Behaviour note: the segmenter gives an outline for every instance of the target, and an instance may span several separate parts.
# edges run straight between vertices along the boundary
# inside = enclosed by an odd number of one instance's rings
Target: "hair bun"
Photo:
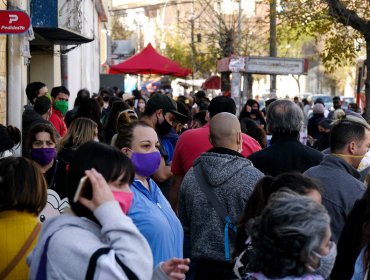
[[[336,111],[335,109],[333,116],[333,120],[342,120],[345,116],[346,118],[346,114],[343,109],[337,109]]]

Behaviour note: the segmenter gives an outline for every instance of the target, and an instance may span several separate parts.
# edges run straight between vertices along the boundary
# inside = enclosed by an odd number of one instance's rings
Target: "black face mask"
[[[255,115],[259,115],[259,110],[257,109],[252,109],[251,112],[251,114]]]
[[[104,96],[103,98],[104,102],[109,102],[110,98],[109,96]]]
[[[172,127],[171,124],[168,123],[166,119],[165,118],[162,124],[159,123],[158,116],[157,119],[156,130],[159,135],[159,136],[163,136],[169,133]]]

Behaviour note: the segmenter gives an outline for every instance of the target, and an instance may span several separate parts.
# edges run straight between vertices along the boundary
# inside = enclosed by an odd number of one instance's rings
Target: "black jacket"
[[[254,166],[266,175],[276,176],[285,172],[293,172],[293,171],[302,173],[311,167],[318,165],[323,158],[323,154],[316,150],[302,144],[297,140],[299,135],[298,133],[293,133],[292,135],[278,136],[274,135],[271,141],[272,145],[251,155],[247,158],[251,160]]]

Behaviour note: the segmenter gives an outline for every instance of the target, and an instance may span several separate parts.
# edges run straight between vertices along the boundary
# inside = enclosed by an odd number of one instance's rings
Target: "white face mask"
[[[332,244],[329,252],[327,255],[323,256],[315,252],[312,253],[320,259],[320,266],[315,269],[308,265],[306,266],[315,274],[321,275],[324,279],[328,279],[333,268],[336,259],[337,253],[337,248],[335,242],[332,242]]]
[[[100,142],[97,136],[96,138],[95,136],[94,141],[96,142]]]
[[[356,169],[359,171],[361,171],[365,169],[370,166],[370,149],[365,155],[361,161],[358,168]]]

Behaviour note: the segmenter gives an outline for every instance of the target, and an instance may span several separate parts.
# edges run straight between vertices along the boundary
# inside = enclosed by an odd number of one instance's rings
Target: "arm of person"
[[[108,254],[103,255],[99,258],[95,272],[99,275],[118,275],[122,280],[122,273],[127,274],[123,266],[128,268],[140,279],[150,279],[152,275],[153,260],[150,247],[145,239],[140,233],[130,218],[123,213],[117,201],[115,201],[112,193],[108,185],[102,175],[93,170],[86,173],[93,187],[93,197],[91,201],[84,198],[80,198],[80,202],[91,210],[102,226],[101,232],[106,238],[108,247],[111,248]]]
[[[178,213],[178,207],[179,193],[182,181],[184,176],[175,174],[172,179],[172,183],[168,193],[168,199],[174,212],[177,213]]]
[[[153,177],[156,182],[160,183],[164,182],[172,177],[171,167],[166,165],[165,162],[164,158],[162,155],[160,165],[156,172],[153,175]]]

